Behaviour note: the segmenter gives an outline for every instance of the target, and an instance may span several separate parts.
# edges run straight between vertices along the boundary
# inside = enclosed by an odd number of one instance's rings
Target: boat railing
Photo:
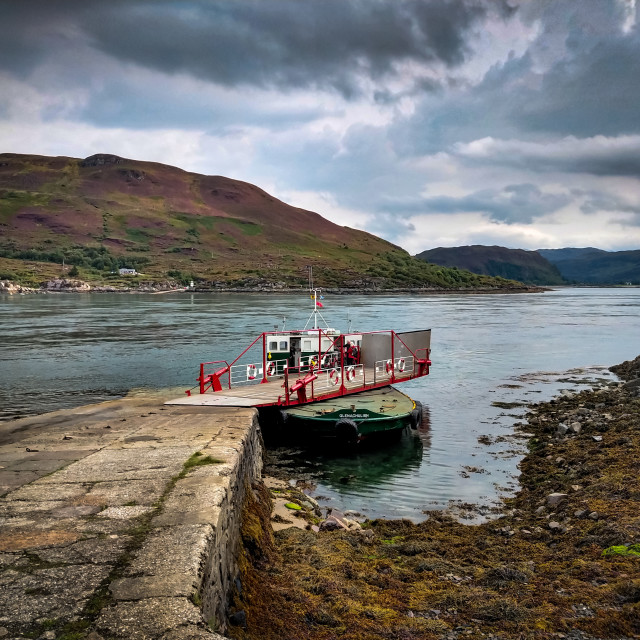
[[[338,391],[343,383],[352,386],[356,386],[359,382],[364,385],[364,369],[363,365],[346,365],[343,371],[339,366],[324,368],[318,370],[318,378],[314,383],[314,390],[321,391],[330,390],[334,390]]]
[[[229,374],[229,365],[227,361],[217,361],[205,362],[200,364],[200,375],[198,379],[200,394],[204,393],[209,389],[213,391],[221,390],[222,386],[230,388],[231,384]],[[191,390],[188,390],[186,394],[190,395]]]
[[[305,401],[311,401],[319,396],[336,395],[342,395],[346,387],[351,392],[359,387],[365,388],[366,374],[364,364],[350,364],[343,367],[338,366],[322,367],[304,367],[288,369],[285,375],[285,381],[287,404],[294,398]],[[304,392],[300,392],[301,387],[304,387]]]
[[[401,356],[403,357],[390,358],[376,361],[374,364],[374,383],[386,380],[392,380],[397,376],[404,377],[412,374],[414,370],[414,364],[415,360],[413,356]]]
[[[288,366],[288,361],[285,357],[284,359],[278,359],[268,360],[265,367],[262,362],[248,362],[230,366],[230,386],[244,386],[254,384],[259,384],[264,382],[284,378],[284,373]]]

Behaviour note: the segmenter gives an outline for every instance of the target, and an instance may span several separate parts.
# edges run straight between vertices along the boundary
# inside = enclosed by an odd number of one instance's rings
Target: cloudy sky
[[[310,209],[338,223],[363,229],[392,241],[412,253],[439,246],[493,244],[524,249],[593,246],[609,250],[640,249],[640,29],[634,0],[2,0],[0,24],[0,151],[82,157],[101,152],[166,163],[199,173],[222,175],[251,182],[291,204]]]

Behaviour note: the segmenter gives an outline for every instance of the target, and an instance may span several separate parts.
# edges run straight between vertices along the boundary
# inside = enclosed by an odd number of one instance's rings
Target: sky
[[[607,250],[640,249],[640,30],[635,0],[179,0],[0,0],[0,152],[86,157],[98,152],[169,164],[186,170],[248,181],[292,205],[314,211],[339,224],[362,229],[389,240],[413,254],[430,248],[482,244],[527,249],[595,246]]]

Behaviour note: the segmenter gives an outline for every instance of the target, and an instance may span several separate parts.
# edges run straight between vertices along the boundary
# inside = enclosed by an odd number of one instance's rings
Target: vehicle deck
[[[265,382],[248,385],[235,386],[218,391],[181,397],[166,402],[167,405],[213,406],[257,407],[275,405],[287,406],[286,395],[282,376]],[[299,402],[295,394],[291,395],[288,406],[320,401],[335,397],[343,396],[388,386],[390,384],[402,382],[409,380],[413,377],[409,372],[397,373],[392,376],[384,374],[371,368],[360,368],[359,374],[352,380],[344,380],[338,385],[333,386],[323,379],[327,374],[322,372],[318,379],[309,385],[308,397],[305,402]],[[290,384],[296,383],[294,378]]]

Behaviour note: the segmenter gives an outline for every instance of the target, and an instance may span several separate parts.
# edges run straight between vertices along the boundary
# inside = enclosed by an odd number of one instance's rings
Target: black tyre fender
[[[354,444],[358,442],[359,438],[359,433],[357,424],[352,420],[348,418],[340,418],[335,424],[335,433],[337,438],[342,442],[348,444]]]
[[[421,402],[416,401],[415,404],[416,405],[410,415],[410,425],[413,430],[417,429],[422,421],[423,410]]]

